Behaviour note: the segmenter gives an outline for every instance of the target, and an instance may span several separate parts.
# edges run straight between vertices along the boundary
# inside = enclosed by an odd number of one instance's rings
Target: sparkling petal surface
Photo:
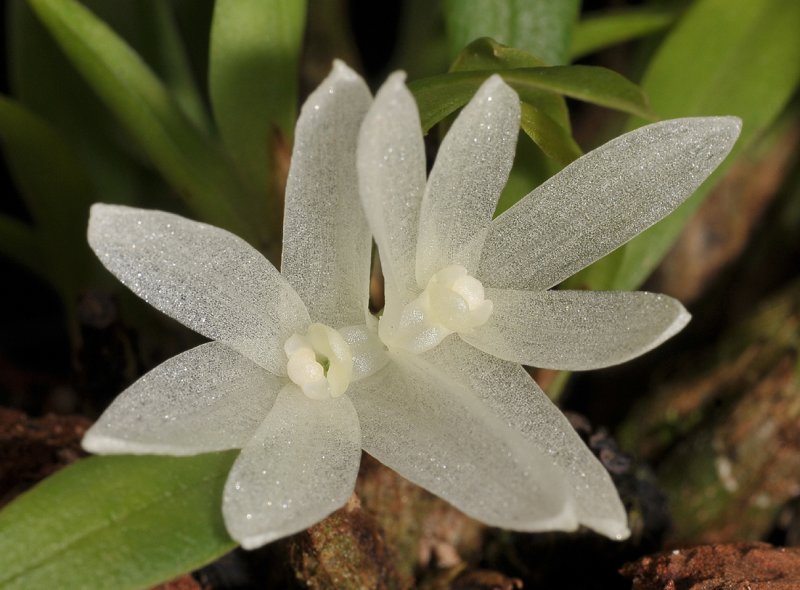
[[[90,452],[104,454],[150,454],[189,455],[242,447],[250,440],[270,409],[284,382],[237,352],[217,342],[202,345],[168,360],[145,375],[121,393],[85,435],[82,446]]]
[[[586,154],[543,184],[493,221],[484,245],[477,276],[487,287],[542,290],[551,287],[620,246],[671,212],[694,192],[727,155],[739,134],[741,121],[733,117],[709,117],[670,120],[649,125],[621,136]]]
[[[234,463],[225,486],[223,497],[223,513],[227,529],[233,538],[246,549],[258,547],[271,541],[303,530],[344,505],[353,491],[360,462],[361,450],[358,417],[347,396],[325,400],[310,400],[295,385],[288,385],[279,393],[272,410]]]
[[[428,354],[433,361],[458,373],[481,400],[502,422],[521,434],[534,447],[552,458],[566,480],[567,493],[572,499],[576,516],[579,523],[613,539],[621,539],[629,536],[626,514],[609,474],[586,446],[561,412],[546,396],[520,365],[506,362],[490,356],[466,344],[454,336]]]
[[[487,353],[505,360],[538,367],[571,370],[595,369],[621,363],[649,351],[680,331],[691,317],[679,301],[664,295],[643,292],[541,291],[536,292],[515,290],[487,289],[487,296],[494,302],[494,311],[487,323],[461,338]]]
[[[418,286],[424,287],[432,275],[448,265],[459,264],[472,273],[476,270],[482,246],[501,192],[507,180],[513,162],[519,127],[520,108],[517,94],[496,75],[487,80],[457,118],[441,145],[427,184],[420,215],[416,274]]]
[[[352,385],[349,393],[362,424],[363,449],[403,476],[443,498],[471,516],[491,525],[526,531],[574,529],[576,522],[563,477],[546,449],[537,449],[499,418],[466,387],[451,375],[425,362],[422,357],[390,353],[394,362],[371,377]]]
[[[359,184],[363,207],[380,253],[382,269],[385,282],[386,302],[383,321],[395,324],[402,308],[418,294],[415,273],[416,242],[420,207],[426,184],[426,160],[420,121],[415,100],[404,84],[405,76],[401,71],[391,75],[378,92],[362,126],[358,146],[358,158]]]
[[[220,341],[243,354],[274,374],[284,375],[286,360],[282,343],[295,332],[304,332],[310,321],[305,306],[295,291],[272,265],[258,252],[241,239],[224,230],[167,213],[112,205],[96,204],[91,210],[88,234],[89,243],[103,264],[124,284],[148,303],[208,338]]]
[[[302,108],[295,132],[295,141],[286,191],[283,246],[281,272],[307,305],[313,321],[323,323],[335,328],[364,321],[367,305],[371,252],[371,239],[367,223],[360,206],[356,167],[356,143],[361,122],[371,103],[371,95],[362,78],[341,62],[336,61],[332,72],[310,96]]]

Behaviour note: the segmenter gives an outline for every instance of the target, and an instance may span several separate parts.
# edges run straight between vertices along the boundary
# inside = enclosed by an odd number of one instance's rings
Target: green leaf
[[[800,45],[797,41],[797,24],[800,20],[800,3],[777,0],[698,0],[684,16],[659,49],[644,75],[643,86],[650,97],[653,109],[664,118],[707,115],[737,115],[743,120],[742,133],[732,153],[736,155],[775,120],[795,91],[800,81]],[[599,289],[632,289],[641,285],[668,252],[688,220],[734,159],[733,154],[684,204],[668,217],[613,253],[572,278],[569,283]],[[630,128],[641,125],[641,120],[632,120]]]
[[[489,38],[480,38],[471,43],[462,50],[451,65],[450,72],[485,71],[498,72],[504,70],[535,67],[541,67],[545,65],[539,58],[524,50],[505,46]],[[569,132],[571,128],[566,102],[562,96],[556,93],[544,90],[531,90],[526,93],[526,100],[555,121]]]
[[[258,244],[257,229],[260,220],[252,215],[254,201],[243,188],[240,178],[230,165],[224,153],[193,125],[161,82],[135,52],[106,25],[75,0],[30,0],[30,4],[71,61],[132,136],[136,138],[155,165],[198,216],[204,220],[229,229]]]
[[[262,193],[269,189],[272,144],[278,131],[287,139],[291,138],[296,117],[298,65],[305,26],[306,0],[218,0],[215,5],[211,34],[209,82],[214,113],[223,140],[229,151],[256,188]]]
[[[553,159],[561,166],[565,166],[582,155],[582,150],[574,140],[568,130],[555,121],[543,111],[528,103],[521,103],[521,127],[525,132],[547,156]]]
[[[456,56],[450,69],[451,72],[484,70],[493,71],[521,68],[540,67],[546,66],[545,62],[535,55],[526,50],[507,46],[489,37],[482,37],[470,43]]]
[[[57,130],[71,147],[76,157],[80,160],[95,184],[98,194],[102,194],[106,200],[117,203],[136,204],[143,177],[152,178],[152,173],[131,157],[131,137],[121,131],[113,116],[84,82],[60,50],[24,0],[12,0],[8,5],[8,56],[9,80],[13,95]]]
[[[202,566],[236,547],[225,530],[221,512],[222,491],[228,472],[237,453],[232,451],[184,458],[145,456],[116,456],[94,457],[77,462],[45,480],[7,506],[0,514],[0,586],[5,590],[43,588],[112,588],[120,590],[146,588]]]
[[[523,68],[497,72],[519,95],[522,101],[535,104],[538,92],[544,90],[614,109],[647,117],[651,116],[644,94],[636,85],[613,71],[593,66],[555,66],[553,67]],[[486,78],[496,72],[484,71],[450,73],[418,80],[410,83],[409,87],[416,99],[419,107],[422,126],[425,131],[467,102]]]
[[[0,96],[0,142],[3,146],[10,172],[25,201],[34,220],[34,233],[42,243],[37,247],[44,259],[33,259],[39,267],[31,270],[44,273],[55,286],[77,289],[90,265],[88,261],[89,253],[85,246],[85,232],[89,207],[94,200],[94,189],[81,164],[73,155],[70,148],[46,122],[16,101]]]
[[[573,32],[570,57],[574,60],[615,45],[659,32],[670,26],[677,19],[677,11],[663,8],[638,7],[627,9],[623,11],[615,10],[597,14],[592,14],[577,23]]]
[[[462,48],[475,39],[481,37],[490,37],[506,45],[527,50],[551,65],[566,64],[572,29],[579,10],[580,0],[445,0],[445,21],[451,56],[457,55]]]
[[[176,23],[172,3],[158,0],[150,0],[137,5],[143,17],[142,35],[149,42],[142,44],[144,52],[143,56],[160,75],[175,100],[197,127],[206,131],[211,130],[211,124],[200,92],[195,81],[188,55]]]

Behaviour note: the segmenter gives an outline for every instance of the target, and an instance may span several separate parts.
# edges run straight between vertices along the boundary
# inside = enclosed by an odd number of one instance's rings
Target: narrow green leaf
[[[50,280],[44,272],[44,262],[34,230],[22,222],[0,213],[0,255],[5,257],[26,268],[44,280]]]
[[[188,55],[176,23],[172,3],[160,0],[151,0],[137,5],[143,17],[143,34],[150,42],[143,46],[149,55],[142,54],[160,75],[169,91],[186,114],[197,127],[206,131],[211,129],[208,113],[193,75]]]
[[[531,104],[523,102],[521,106],[521,127],[525,132],[547,156],[553,159],[561,166],[565,166],[582,155],[582,150],[574,140],[568,131],[544,112]]]
[[[503,45],[490,38],[482,38],[474,41],[464,48],[456,58],[450,68],[450,72],[485,71],[498,72],[504,70],[535,67],[541,67],[545,65],[539,58],[524,50]],[[565,99],[559,94],[544,90],[537,91],[531,88],[526,94],[526,100],[570,132],[571,126]]]
[[[566,64],[572,29],[578,13],[580,4],[579,0],[445,0],[445,21],[451,56],[457,55],[462,48],[475,39],[481,37],[490,37],[506,45],[526,49],[550,65]]]
[[[248,196],[238,175],[229,164],[225,154],[194,126],[160,81],[135,52],[106,25],[75,0],[30,0],[30,4],[71,61],[104,102],[116,115],[131,135],[136,138],[155,165],[200,218],[231,230],[256,243],[259,220],[251,215],[253,202]]]
[[[221,512],[222,488],[237,452],[224,452],[184,458],[145,456],[116,456],[94,457],[77,462],[45,480],[7,506],[0,514],[0,584],[4,590],[43,588],[112,588],[120,590],[146,588],[206,564],[235,547],[225,529]]]
[[[456,56],[450,69],[451,72],[489,70],[493,71],[519,68],[542,67],[546,66],[545,62],[535,55],[526,50],[507,46],[489,37],[482,37],[470,43]]]
[[[152,172],[144,168],[141,163],[132,157],[130,136],[120,130],[116,120],[82,79],[60,50],[25,0],[11,0],[8,4],[8,58],[9,80],[13,95],[57,130],[71,147],[75,155],[81,162],[105,199],[116,203],[135,204],[143,178],[152,176]]]
[[[665,29],[677,19],[677,11],[663,8],[635,7],[623,11],[615,10],[597,14],[591,14],[577,23],[573,32],[570,57],[574,60],[617,44],[653,34]]]
[[[497,72],[513,88],[517,91],[522,101],[535,104],[537,93],[544,90],[614,109],[647,117],[652,116],[643,93],[636,85],[613,71],[593,66],[553,66],[555,67],[522,68]],[[422,126],[426,131],[436,123],[465,104],[487,77],[496,72],[482,71],[450,73],[414,81],[408,84],[418,103]]]
[[[53,284],[62,287],[77,287],[88,268],[88,251],[85,247],[85,231],[89,207],[94,200],[94,189],[81,164],[73,155],[70,148],[46,122],[16,101],[0,96],[0,141],[4,149],[10,172],[34,219],[35,231],[41,242],[37,249],[45,256],[35,262],[40,267],[32,270],[44,273]]]
[[[215,117],[224,142],[238,164],[259,191],[268,192],[274,135],[278,132],[291,139],[296,116],[299,53],[301,52],[306,14],[306,0],[216,0],[212,24],[210,55],[210,88]]]
[[[800,21],[800,3],[777,0],[698,0],[684,16],[659,49],[646,72],[643,83],[655,111],[663,118],[709,115],[736,115],[743,119],[742,133],[732,153],[719,169],[674,213],[610,255],[573,278],[571,282],[595,288],[628,290],[640,286],[668,252],[685,224],[741,150],[775,120],[795,91],[800,81],[800,44],[797,40],[797,25]],[[630,128],[641,125],[641,120],[632,120]]]

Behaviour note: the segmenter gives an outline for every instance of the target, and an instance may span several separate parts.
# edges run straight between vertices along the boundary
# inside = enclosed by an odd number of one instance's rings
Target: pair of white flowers
[[[571,530],[582,524],[617,540],[627,536],[626,514],[608,474],[520,364],[574,370],[614,365],[647,351],[679,331],[690,318],[679,302],[659,294],[548,290],[668,214],[700,185],[731,149],[741,125],[734,117],[667,120],[624,135],[580,158],[494,220],[492,215],[513,161],[519,122],[519,98],[497,75],[489,78],[451,126],[428,179],[418,111],[400,73],[392,75],[373,99],[363,80],[340,62],[331,74],[307,100],[299,119],[286,194],[283,253],[280,273],[252,247],[228,232],[167,213],[107,205],[93,206],[88,240],[104,265],[132,290],[155,307],[212,340],[163,363],[123,392],[84,437],[84,447],[93,452],[185,455],[241,448],[225,486],[222,510],[229,533],[248,549],[307,528],[344,504],[354,489],[362,448],[388,466],[486,524],[524,531]],[[367,309],[372,235],[378,246],[385,282],[386,309],[378,320]]]

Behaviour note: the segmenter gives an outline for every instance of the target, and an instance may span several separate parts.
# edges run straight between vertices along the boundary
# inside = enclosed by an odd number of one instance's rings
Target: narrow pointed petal
[[[82,443],[87,451],[102,454],[145,454],[190,455],[242,447],[250,440],[270,409],[284,382],[237,352],[217,342],[202,345],[168,360],[145,375],[120,394],[86,434]]]
[[[223,498],[223,513],[227,529],[233,538],[247,549],[255,548],[282,537],[304,530],[344,505],[353,491],[360,462],[361,452],[358,417],[347,395],[335,399],[313,400],[307,397],[295,385],[288,385],[279,393],[273,409],[234,463],[225,486]]]
[[[519,433],[535,448],[552,458],[566,481],[567,493],[572,499],[576,516],[579,523],[613,539],[623,539],[629,535],[626,513],[609,474],[586,446],[561,412],[540,389],[520,365],[506,362],[487,355],[455,338],[450,338],[426,355],[437,365],[458,373],[486,406],[505,424]]]
[[[92,205],[88,233],[89,243],[103,264],[124,284],[148,303],[206,337],[219,341],[235,349],[274,374],[285,374],[284,341],[294,333],[304,331],[310,321],[305,306],[295,291],[280,274],[262,255],[240,238],[224,230],[167,213],[112,205]]]
[[[362,424],[363,449],[403,476],[446,500],[470,516],[490,525],[523,531],[572,530],[577,525],[564,479],[547,450],[534,447],[483,404],[467,386],[446,372],[427,363],[419,356],[390,353],[394,361],[372,377],[351,385],[350,394]]]
[[[379,250],[385,284],[386,300],[384,316],[393,316],[418,294],[415,273],[416,242],[420,207],[426,184],[426,165],[424,144],[416,102],[404,84],[405,75],[402,71],[392,74],[379,90],[362,126],[358,146],[359,185],[363,207]]]
[[[477,268],[480,252],[501,192],[506,183],[513,162],[519,129],[520,107],[517,94],[496,75],[487,80],[457,118],[441,145],[428,181],[420,215],[416,276],[419,286],[424,287],[432,275],[448,265],[459,264],[473,274]]]
[[[371,237],[359,200],[355,153],[359,129],[371,101],[371,95],[362,78],[340,61],[335,61],[332,72],[310,96],[303,106],[296,128],[294,147],[286,190],[281,271],[305,303],[314,321],[335,327],[363,322],[367,311],[369,278],[371,258]]]
[[[654,348],[680,331],[689,321],[690,315],[678,301],[668,296],[645,292],[549,291],[528,291],[487,289],[487,297],[493,301],[494,311],[488,322],[470,334],[461,335],[465,341],[489,354],[508,361],[537,367],[570,370],[585,370],[605,367],[625,362]]]
[[[643,127],[612,140],[575,161],[494,220],[484,246],[477,277],[487,286],[498,288],[543,290],[553,286],[620,246],[670,213],[695,191],[728,154],[739,135],[741,121],[734,117],[707,117],[668,120]]]

